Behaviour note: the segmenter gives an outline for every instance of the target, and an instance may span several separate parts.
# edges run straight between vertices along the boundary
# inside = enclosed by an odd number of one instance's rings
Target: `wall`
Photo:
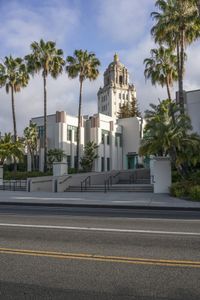
[[[123,128],[123,169],[127,169],[127,157],[128,153],[134,153],[138,154],[139,149],[140,145],[140,118],[134,117],[133,118],[129,118],[121,119],[118,120],[118,124],[122,126]]]
[[[193,127],[193,131],[198,133],[200,136],[200,118],[199,114],[200,110],[200,90],[193,90],[195,91],[190,91],[186,92],[186,103],[185,107],[187,112],[191,119],[191,122]]]

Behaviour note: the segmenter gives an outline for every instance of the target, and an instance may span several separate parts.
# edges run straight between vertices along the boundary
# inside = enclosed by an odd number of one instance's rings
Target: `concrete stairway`
[[[102,192],[136,192],[153,192],[153,185],[149,184],[114,184],[110,186],[109,185],[109,189],[108,186],[105,191],[105,185],[95,185],[87,186],[86,189],[84,187],[81,191],[81,187],[79,186],[69,186],[68,190],[67,188],[66,191],[67,192]]]

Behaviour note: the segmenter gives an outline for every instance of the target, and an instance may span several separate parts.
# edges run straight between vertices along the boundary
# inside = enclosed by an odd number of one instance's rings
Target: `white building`
[[[82,117],[81,121],[80,140],[80,155],[83,156],[84,146],[88,141],[94,141],[98,146],[98,157],[94,163],[93,170],[98,172],[105,171],[127,169],[135,168],[138,162],[138,153],[142,131],[142,119],[137,117],[122,119],[117,119],[117,114],[121,105],[127,101],[130,101],[137,96],[134,86],[129,84],[129,77],[128,70],[120,63],[117,55],[115,53],[114,60],[109,66],[104,74],[104,87],[99,89],[98,96],[98,113],[90,117]],[[53,115],[47,116],[47,127],[48,149],[58,148],[63,150],[67,156],[68,167],[73,169],[76,165],[76,135],[78,123],[78,118],[70,115],[63,111],[58,111]],[[37,124],[39,133],[40,143],[39,168],[43,169],[44,154],[43,147],[44,122],[42,117],[32,118],[31,121]],[[30,162],[29,167],[30,170]]]
[[[127,68],[120,62],[117,53],[114,56],[114,61],[110,63],[108,67],[104,73],[104,86],[99,88],[98,95],[98,112],[105,114],[114,118],[116,118],[118,114],[120,106],[127,102],[132,101],[133,98],[136,98],[136,90],[133,84],[129,84],[129,74]]]
[[[185,110],[189,116],[190,117],[193,129],[193,131],[198,133],[200,136],[200,89],[196,90],[195,90],[184,92],[185,108]]]

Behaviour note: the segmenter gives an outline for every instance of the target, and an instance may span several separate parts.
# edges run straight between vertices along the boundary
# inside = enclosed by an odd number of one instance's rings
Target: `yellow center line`
[[[86,260],[93,261],[110,262],[121,263],[134,264],[151,265],[168,266],[185,267],[200,268],[200,261],[180,260],[157,259],[147,258],[136,258],[132,257],[114,256],[107,256],[97,255],[82,253],[70,253],[56,252],[48,251],[32,250],[22,249],[4,248],[0,248],[0,254],[23,255],[29,256],[44,257],[49,257],[59,259]]]

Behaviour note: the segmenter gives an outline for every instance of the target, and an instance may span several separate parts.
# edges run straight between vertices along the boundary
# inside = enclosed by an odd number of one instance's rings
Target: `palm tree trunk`
[[[179,94],[179,98],[181,113],[184,114],[184,102],[183,85],[183,81],[184,65],[184,30],[181,30],[181,34],[180,47],[181,47],[180,52],[180,84],[179,89],[180,87]]]
[[[79,102],[78,116],[78,120],[77,137],[77,147],[76,151],[77,155],[76,154],[77,158],[77,163],[76,167],[77,171],[79,170],[80,166],[80,136],[81,120],[81,116],[82,100],[82,91],[83,81],[84,80],[80,79],[80,85]]]
[[[172,100],[171,95],[170,87],[168,77],[166,77],[166,83],[168,98],[170,100]]]
[[[11,93],[12,109],[13,125],[14,135],[14,139],[15,143],[17,139],[17,135],[16,122],[15,107],[14,98],[14,89],[12,85],[11,87]]]
[[[178,102],[179,102],[178,104],[180,105],[180,95],[181,85],[180,81],[181,77],[180,72],[180,50],[179,41],[177,41],[177,46],[176,44],[177,50],[177,63],[178,79]]]
[[[18,141],[17,140],[17,136],[16,121],[15,107],[14,98],[14,88],[15,87],[11,86],[11,93],[12,109],[13,124],[14,136],[14,142]],[[17,170],[17,165],[15,157],[14,159],[14,172],[18,171]]]
[[[44,91],[44,172],[48,171],[47,170],[47,97],[46,80],[46,74],[44,70],[43,75]]]

